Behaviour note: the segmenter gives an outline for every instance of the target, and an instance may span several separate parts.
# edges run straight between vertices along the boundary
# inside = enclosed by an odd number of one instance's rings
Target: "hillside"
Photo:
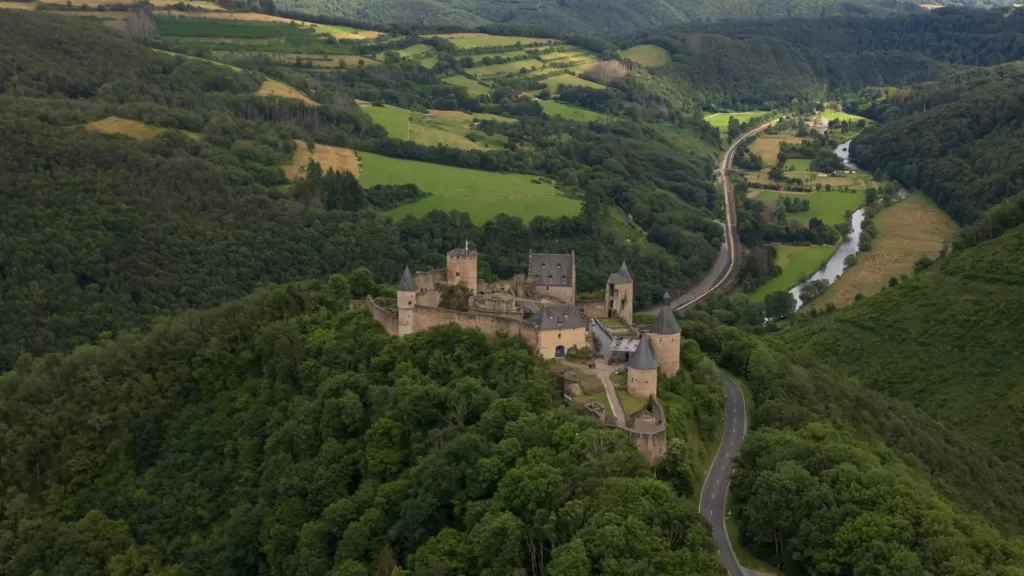
[[[698,576],[723,574],[708,527],[691,503],[651,475],[645,460],[628,437],[560,406],[556,385],[545,364],[514,339],[488,345],[481,333],[448,326],[400,339],[388,337],[364,309],[348,310],[350,298],[380,289],[357,279],[334,276],[329,281],[270,287],[220,309],[169,319],[152,332],[25,364],[0,378],[0,483],[5,503],[0,512],[0,572],[12,576],[40,574],[297,574],[301,575],[436,574],[457,566],[467,574],[633,574],[649,571]]]
[[[1024,459],[1024,386],[1019,375],[1024,371],[1024,350],[1020,347],[1019,328],[1024,319],[1024,227],[1019,226],[1001,236],[950,255],[909,280],[827,316],[802,321],[774,337],[803,359],[818,359],[853,375],[864,385],[910,402],[1001,454],[1019,460]]]
[[[351,18],[374,23],[396,22],[464,26],[475,26],[487,23],[515,22],[542,26],[549,29],[582,33],[613,34],[679,22],[746,19],[761,20],[794,17],[810,17],[920,10],[915,4],[875,0],[860,0],[853,2],[841,2],[837,0],[730,0],[725,2],[710,0],[667,0],[660,2],[623,3],[606,0],[575,0],[567,2],[544,0],[530,4],[493,0],[456,0],[449,2],[434,0],[274,0],[277,10]],[[994,0],[995,5],[1010,5],[1010,1]]]

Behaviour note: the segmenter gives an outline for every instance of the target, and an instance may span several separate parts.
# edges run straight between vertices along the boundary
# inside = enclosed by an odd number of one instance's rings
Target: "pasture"
[[[481,33],[455,33],[453,34],[441,34],[427,35],[427,37],[435,37],[444,38],[450,41],[460,49],[467,49],[489,47],[493,46],[497,47],[512,46],[519,44],[524,46],[542,44],[554,42],[552,39],[511,36],[500,36]]]
[[[790,171],[786,173],[787,177],[800,179],[807,185],[816,186],[821,183],[824,192],[824,186],[830,186],[832,191],[837,191],[845,187],[848,191],[864,192],[870,187],[878,187],[873,181],[870,174],[860,173],[848,173],[829,176],[822,176],[815,172]],[[769,167],[758,171],[744,171],[743,175],[748,181],[766,184],[772,183],[769,177]],[[771,163],[766,157],[766,162]]]
[[[491,93],[491,89],[487,86],[473,79],[460,75],[444,78],[442,81],[446,83],[466,88],[470,96],[475,96]]]
[[[792,158],[787,160],[786,164],[784,168],[786,172],[809,172],[810,168],[811,160],[802,158]]]
[[[611,120],[610,116],[583,108],[578,107],[551,100],[540,100],[539,102],[545,113],[551,116],[560,116],[567,119],[580,122],[601,121],[606,121]]]
[[[646,67],[657,67],[666,65],[671,62],[671,56],[667,50],[659,46],[649,44],[635,46],[623,52],[622,56],[638,63]]]
[[[771,279],[750,295],[751,300],[761,302],[768,294],[778,291],[787,291],[800,283],[801,277],[810,276],[820,268],[822,263],[827,261],[835,251],[835,246],[800,246],[776,244],[776,263],[782,270],[779,275]]]
[[[844,221],[846,212],[855,210],[864,204],[865,196],[864,192],[849,192],[821,191],[809,193],[790,193],[767,190],[758,190],[755,198],[769,205],[774,205],[776,200],[782,196],[787,196],[810,200],[810,210],[805,212],[788,213],[786,218],[807,224],[811,218],[818,218],[826,224],[834,225]]]
[[[790,131],[785,133],[768,135],[764,133],[755,139],[749,148],[751,152],[760,156],[768,164],[774,163],[780,150],[780,146],[782,142],[797,144],[801,143],[801,138],[796,137],[794,132]]]
[[[859,254],[857,264],[845,272],[813,305],[822,307],[830,303],[840,306],[851,304],[858,293],[868,297],[878,292],[887,284],[889,278],[912,273],[914,264],[921,256],[936,257],[944,247],[950,244],[958,231],[958,226],[941,210],[922,194],[913,194],[904,200],[880,211],[874,218],[877,235],[872,242],[872,251]]]
[[[397,53],[404,58],[413,58],[421,55],[425,55],[433,51],[432,47],[425,44],[414,44],[414,45],[398,50]]]
[[[496,148],[501,148],[508,139],[503,136],[489,136],[476,130],[474,141],[467,137],[474,132],[474,124],[477,119],[513,120],[486,114],[474,116],[465,112],[432,110],[428,114],[392,107],[364,106],[363,111],[368,113],[374,121],[384,127],[392,138],[410,140],[427,146],[440,145],[469,150]]]
[[[718,129],[723,134],[727,133],[728,129],[729,120],[734,117],[742,124],[747,122],[753,118],[770,114],[766,111],[752,111],[748,112],[732,112],[710,113],[705,114],[704,120]]]
[[[309,106],[317,106],[317,103],[301,92],[294,88],[282,82],[273,79],[267,78],[258,90],[254,94],[258,96],[271,97],[277,97],[298,100]]]
[[[513,75],[522,73],[524,68],[528,71],[535,69],[542,69],[545,64],[541,61],[536,59],[528,59],[524,60],[519,60],[497,64],[478,66],[469,69],[469,72],[475,76],[484,78],[488,77]]]
[[[349,171],[357,177],[360,173],[360,165],[356,154],[351,150],[344,148],[317,144],[312,154],[304,141],[296,140],[296,151],[290,164],[285,167],[285,173],[288,179],[293,181],[303,176],[307,165],[312,160],[318,162],[324,172],[332,169],[339,172]]]
[[[390,138],[409,140],[409,124],[411,111],[391,106],[365,106],[361,109],[371,116],[374,122],[384,127]]]
[[[846,113],[841,111],[837,111],[832,109],[825,109],[817,114],[816,118],[823,118],[830,121],[835,120],[851,122],[857,122],[864,119],[867,123],[872,123],[872,121],[864,117]]]
[[[360,180],[364,186],[413,183],[433,196],[397,208],[387,213],[398,219],[407,215],[420,216],[435,210],[459,210],[469,213],[473,222],[479,225],[502,213],[522,218],[526,223],[538,216],[556,217],[577,215],[580,210],[580,201],[563,196],[552,184],[536,182],[537,176],[490,172],[398,159],[367,153],[360,153],[362,168]]]
[[[567,74],[562,74],[541,80],[552,93],[557,92],[559,85],[576,86],[582,86],[597,89],[604,89],[603,85],[581,78]]]
[[[92,122],[85,124],[86,129],[92,131],[109,134],[123,134],[141,140],[150,140],[165,130],[162,128],[145,125],[141,122],[113,116],[101,120]]]

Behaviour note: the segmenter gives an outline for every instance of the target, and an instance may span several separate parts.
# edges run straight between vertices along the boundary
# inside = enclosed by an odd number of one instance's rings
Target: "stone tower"
[[[450,285],[456,285],[461,283],[467,286],[471,294],[477,294],[478,284],[477,265],[478,259],[476,250],[471,250],[467,241],[464,247],[457,248],[447,253],[447,283]]]
[[[414,331],[416,298],[417,289],[412,275],[407,265],[396,287],[397,295],[398,319],[398,336],[404,336],[410,334]]]
[[[658,362],[653,356],[648,335],[644,334],[641,339],[637,348],[628,361],[627,386],[628,393],[633,396],[645,398],[657,395]]]
[[[633,313],[633,280],[624,261],[623,261],[619,271],[610,275],[607,282],[605,299],[607,312],[609,317],[617,315],[628,324],[632,325]]]
[[[659,374],[669,378],[678,372],[680,364],[680,350],[681,330],[675,318],[674,313],[670,305],[670,294],[665,293],[662,306],[657,317],[650,327],[649,333],[650,343],[653,355],[658,364]]]

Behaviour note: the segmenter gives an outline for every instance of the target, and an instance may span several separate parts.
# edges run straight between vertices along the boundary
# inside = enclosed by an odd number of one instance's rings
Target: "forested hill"
[[[887,122],[870,127],[851,145],[851,154],[858,163],[872,170],[881,169],[908,187],[919,188],[960,223],[969,224],[976,221],[986,210],[1013,196],[1024,193],[1024,157],[1020,152],[1024,147],[1024,64],[1017,63],[964,71],[940,82],[916,86],[904,91],[868,92],[860,107],[863,112]]]
[[[807,17],[904,11],[921,11],[915,3],[892,0],[729,0],[666,0],[655,2],[623,2],[615,0],[573,0],[569,1],[541,0],[532,3],[510,2],[506,0],[456,0],[448,2],[437,0],[353,0],[342,2],[335,0],[273,0],[277,10],[349,18],[375,23],[414,23],[463,26],[476,26],[488,23],[512,22],[540,25],[557,31],[609,34],[679,22],[736,19],[775,19],[800,16]],[[1006,5],[1008,0],[992,0],[989,4]]]
[[[90,576],[237,574],[344,576],[431,574],[631,574],[724,575],[709,528],[692,503],[677,495],[668,483],[652,478],[647,463],[628,436],[565,409],[546,365],[516,338],[489,345],[480,332],[448,326],[399,339],[389,337],[364,309],[349,310],[349,299],[374,286],[336,275],[328,281],[267,288],[222,308],[166,321],[153,332],[79,350],[67,357],[27,361],[0,378],[0,572],[8,576],[59,574]]]

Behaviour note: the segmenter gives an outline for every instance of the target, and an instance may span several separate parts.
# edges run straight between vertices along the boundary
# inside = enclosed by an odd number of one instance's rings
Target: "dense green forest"
[[[1019,152],[1024,145],[1024,65],[1015,63],[992,67],[966,70],[942,81],[913,87],[906,91],[869,92],[857,103],[863,111],[887,122],[869,127],[851,146],[851,154],[855,161],[871,170],[880,169],[907,186],[920,189],[962,225],[973,223],[988,209],[1012,196],[1024,193],[1024,159]]]
[[[921,11],[916,4],[894,0],[859,0],[844,2],[833,0],[733,0],[726,2],[711,0],[667,0],[663,2],[620,3],[607,0],[540,1],[530,4],[500,0],[456,0],[449,2],[434,0],[274,0],[274,7],[283,11],[351,18],[375,23],[408,22],[473,27],[488,23],[513,22],[540,25],[551,29],[585,33],[611,34],[672,23],[743,19],[766,20],[795,17],[814,17],[876,13]],[[1010,0],[991,0],[983,2],[968,0],[971,5],[1010,5]]]
[[[665,290],[680,290],[697,281],[712,263],[721,240],[721,227],[712,220],[722,208],[710,180],[718,134],[696,117],[680,118],[669,132],[643,122],[623,119],[614,125],[585,124],[526,115],[507,125],[494,122],[484,129],[504,132],[515,145],[505,150],[471,152],[390,139],[351,99],[366,90],[387,88],[378,97],[424,98],[428,106],[456,91],[469,103],[465,91],[443,83],[415,63],[400,63],[367,73],[354,70],[323,75],[313,96],[324,104],[313,109],[293,100],[252,96],[266,76],[152,51],[94,21],[6,11],[0,22],[0,186],[5,208],[0,214],[0,306],[5,319],[0,336],[0,370],[11,367],[20,353],[65,350],[101,335],[146,326],[153,317],[209,306],[243,296],[260,284],[318,277],[367,265],[378,279],[394,279],[405,265],[425,270],[443,265],[443,252],[469,239],[480,249],[484,277],[506,277],[524,270],[530,250],[576,251],[580,290],[596,290],[624,258],[637,276],[637,305],[655,302]],[[316,141],[399,157],[480,169],[547,175],[584,202],[583,214],[575,218],[520,220],[504,216],[475,227],[464,213],[437,213],[393,223],[365,202],[335,204],[315,194],[290,195],[281,169],[295,151],[295,140]],[[123,117],[170,129],[148,142],[84,131],[78,125],[110,116]],[[627,242],[608,221],[628,213],[649,232],[649,242]]]
[[[723,574],[708,527],[693,506],[666,483],[652,478],[645,460],[628,437],[560,406],[557,384],[545,365],[517,339],[488,344],[481,333],[448,326],[400,339],[388,337],[364,309],[349,310],[349,299],[382,289],[358,277],[331,276],[330,281],[269,287],[225,307],[166,320],[148,334],[130,335],[62,357],[25,358],[0,380],[0,492],[0,572],[13,576],[37,574],[277,574],[351,576],[374,574]]]

